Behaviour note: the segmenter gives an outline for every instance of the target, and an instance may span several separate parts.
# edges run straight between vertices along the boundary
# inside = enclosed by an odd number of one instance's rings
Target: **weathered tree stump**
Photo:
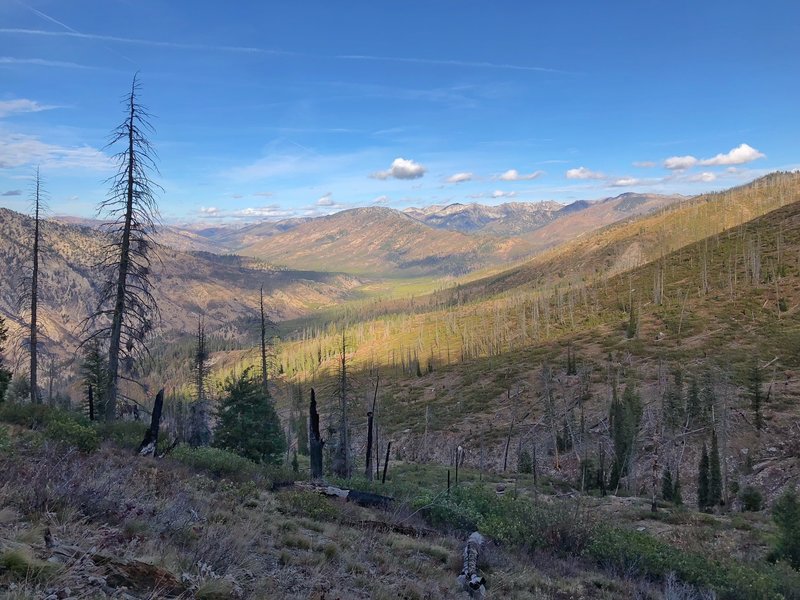
[[[478,571],[478,562],[485,543],[485,538],[478,532],[473,532],[468,539],[463,553],[464,561],[462,571],[457,579],[459,583],[463,588],[471,597],[484,598],[486,593],[485,586],[486,580]]]

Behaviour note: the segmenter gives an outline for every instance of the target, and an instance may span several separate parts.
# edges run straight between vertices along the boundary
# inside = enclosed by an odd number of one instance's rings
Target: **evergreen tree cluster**
[[[286,440],[271,398],[263,387],[260,373],[256,373],[252,368],[247,368],[238,376],[229,376],[225,382],[217,413],[217,425],[214,432],[214,445],[223,448],[260,463],[280,463],[286,450]]]
[[[720,458],[716,432],[712,430],[711,448],[710,453],[704,442],[698,470],[698,508],[702,511],[710,512],[714,508],[723,504],[723,489]]]
[[[628,474],[636,438],[639,430],[642,414],[642,406],[640,397],[635,388],[633,382],[628,382],[620,400],[615,386],[613,389],[610,419],[611,425],[611,432],[614,448],[614,461],[612,467],[610,483],[611,488],[616,488],[621,478]]]

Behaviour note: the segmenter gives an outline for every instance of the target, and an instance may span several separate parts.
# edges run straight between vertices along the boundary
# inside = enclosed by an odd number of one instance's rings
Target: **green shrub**
[[[773,506],[773,519],[778,527],[778,537],[776,547],[771,557],[786,560],[796,569],[800,569],[800,499],[796,490],[791,488],[786,490]]]
[[[756,488],[752,486],[746,486],[739,492],[739,498],[742,504],[742,511],[757,512],[762,510],[763,498],[761,492]]]
[[[38,429],[44,426],[52,409],[45,405],[23,404],[12,402],[5,402],[0,407],[0,420],[9,423],[32,429]]]
[[[0,554],[0,574],[7,573],[13,578],[20,580],[40,579],[45,578],[54,574],[59,570],[59,565],[42,561],[20,550],[9,550]]]
[[[75,447],[84,452],[93,452],[99,447],[100,439],[95,429],[90,426],[81,424],[76,421],[64,419],[66,420],[53,420],[49,422],[45,430],[45,436],[49,439]]]
[[[636,572],[649,577],[663,578],[672,571],[681,581],[703,588],[711,588],[723,599],[747,598],[768,600],[781,598],[798,597],[787,593],[797,582],[797,578],[786,578],[786,571],[763,564],[752,567],[730,560],[714,560],[703,555],[678,549],[645,533],[603,525],[596,529],[584,554],[604,566],[628,572]]]
[[[255,477],[259,472],[259,466],[252,461],[227,450],[209,447],[202,447],[194,448],[182,443],[173,450],[170,456],[184,464],[193,468],[203,470],[215,476],[236,479],[246,479]]]
[[[313,492],[302,490],[290,490],[282,492],[278,495],[278,500],[281,510],[288,513],[305,517],[318,521],[334,521],[338,519],[340,515],[339,509],[332,501],[320,494]]]
[[[501,497],[484,488],[463,486],[452,490],[450,494],[429,495],[418,499],[414,504],[432,524],[467,531],[478,530],[491,538],[503,543],[528,548],[548,548],[556,552],[579,554],[589,541],[593,526],[583,513],[564,504],[538,505],[525,498]]]
[[[94,424],[95,428],[100,436],[103,440],[109,440],[122,447],[136,450],[143,439],[147,426],[144,422],[130,421],[115,421],[113,422],[98,422]]]

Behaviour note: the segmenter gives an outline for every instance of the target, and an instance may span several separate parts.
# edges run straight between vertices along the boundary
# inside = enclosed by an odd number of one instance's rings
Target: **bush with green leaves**
[[[144,437],[147,426],[144,422],[138,421],[115,421],[111,422],[103,421],[95,421],[93,424],[101,439],[108,440],[121,447],[131,449],[137,450]]]
[[[97,450],[100,444],[100,438],[96,430],[89,425],[81,424],[75,420],[67,419],[53,419],[48,423],[44,433],[46,437],[60,443],[75,447],[84,452],[93,452]]]
[[[499,497],[489,489],[470,486],[453,488],[449,494],[426,495],[417,499],[415,505],[433,525],[466,531],[478,530],[491,538],[503,543],[528,548],[547,548],[560,552],[579,554],[590,538],[593,524],[586,513],[576,505],[572,508],[562,504],[536,504],[525,498],[506,496]]]
[[[280,493],[277,497],[281,511],[291,514],[308,518],[317,521],[337,521],[341,516],[341,512],[338,506],[329,499],[322,495],[314,492],[303,490],[289,490]]]
[[[194,447],[184,444],[180,444],[171,452],[170,456],[182,463],[193,468],[205,471],[218,477],[227,477],[233,479],[252,479],[259,471],[259,466],[254,462],[235,453],[220,448],[206,447]]]
[[[230,376],[226,379],[217,414],[218,421],[214,434],[214,446],[228,450],[258,463],[278,464],[282,461],[286,448],[286,440],[272,400],[264,388],[261,380],[249,367],[238,376]]]
[[[46,438],[75,447],[85,452],[93,452],[100,446],[100,435],[86,418],[77,413],[40,404],[3,403],[0,407],[0,421],[2,421],[42,432]]]
[[[785,560],[796,569],[800,569],[800,500],[796,489],[788,488],[775,503],[772,510],[773,519],[778,528],[777,542],[771,558]]]

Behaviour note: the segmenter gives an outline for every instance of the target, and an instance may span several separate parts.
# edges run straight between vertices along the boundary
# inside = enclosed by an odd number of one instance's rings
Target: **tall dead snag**
[[[315,395],[315,391],[312,387],[309,412],[309,437],[310,467],[312,479],[322,478],[323,472],[323,461],[322,454],[324,442],[321,438],[320,429],[320,422]]]
[[[146,432],[143,440],[139,447],[138,451],[141,456],[154,456],[156,451],[158,440],[161,416],[163,407],[164,392],[163,387],[158,393],[156,397],[151,418],[151,422],[150,426]]]
[[[135,75],[130,90],[124,99],[126,118],[113,132],[109,146],[121,145],[122,149],[114,157],[117,163],[117,173],[112,178],[108,197],[99,204],[98,213],[106,216],[110,222],[107,227],[108,241],[100,267],[105,279],[100,291],[98,307],[87,322],[99,321],[89,339],[99,338],[108,339],[108,378],[102,394],[105,421],[115,420],[122,366],[129,372],[136,354],[146,350],[145,341],[158,317],[158,307],[151,291],[151,251],[156,245],[153,236],[158,215],[155,193],[160,187],[151,181],[151,173],[156,172],[155,153],[148,138],[153,132],[148,111],[138,102],[139,84]]]
[[[348,478],[351,474],[351,465],[349,447],[347,402],[348,390],[349,385],[347,372],[346,351],[346,342],[345,331],[343,328],[342,333],[342,343],[340,353],[339,378],[339,387],[338,391],[340,406],[340,414],[339,437],[333,459],[332,470],[337,477]]]
[[[376,380],[374,395],[373,399],[372,410],[367,413],[368,421],[367,443],[365,469],[365,475],[368,481],[373,481],[373,475],[371,466],[372,458],[373,434],[373,422],[376,405],[379,382],[379,376]]]
[[[469,537],[463,553],[463,567],[461,572],[457,579],[459,583],[468,594],[472,597],[484,598],[486,593],[485,586],[486,580],[478,571],[478,562],[485,543],[484,537],[478,532],[473,532]]]
[[[37,403],[41,401],[38,390],[38,302],[40,227],[42,203],[42,192],[40,172],[38,166],[35,173],[32,203],[34,216],[34,233],[32,243],[32,264],[30,294],[30,381],[31,403]]]

